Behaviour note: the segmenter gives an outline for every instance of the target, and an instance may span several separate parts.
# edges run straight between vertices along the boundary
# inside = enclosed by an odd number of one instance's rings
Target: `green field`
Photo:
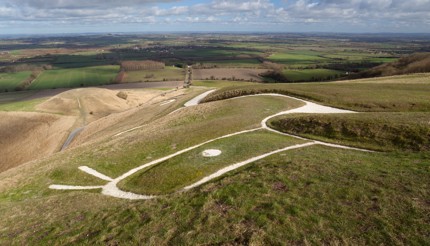
[[[15,88],[19,86],[21,82],[22,82],[26,79],[31,75],[31,71],[23,71],[25,72],[9,73],[0,73],[0,92],[10,92],[15,90]]]
[[[209,67],[213,66],[220,67],[225,68],[223,67],[233,68],[237,67],[238,68],[243,68],[252,67],[250,68],[260,67],[261,63],[261,62],[255,59],[239,59],[235,60],[229,60],[215,61],[217,60],[211,61],[205,61],[197,63],[197,66],[201,65],[204,66],[209,66]]]
[[[62,69],[46,70],[30,85],[29,89],[39,90],[42,89],[65,88],[81,87],[86,86],[94,86],[112,83],[116,76],[119,70],[119,66],[97,66],[95,67],[76,68],[68,69]]]
[[[324,69],[309,69],[297,70],[293,70],[285,69],[283,73],[289,81],[294,81],[292,82],[301,81],[307,81],[324,80],[328,80],[343,76],[345,75],[345,72],[338,71],[334,70]]]
[[[137,173],[123,181],[118,185],[125,190],[141,194],[159,195],[174,192],[186,186],[198,181],[206,176],[211,174],[224,167],[274,150],[283,148],[297,144],[304,143],[305,141],[295,139],[272,133],[263,130],[223,139],[204,145],[185,154],[175,157],[157,165]],[[220,156],[210,158],[202,156],[202,152],[207,149],[217,149],[223,152]]]
[[[427,74],[418,75],[388,77],[379,79],[368,79],[345,82],[316,83],[308,84],[304,83],[290,84],[271,84],[251,86],[236,86],[223,88],[208,96],[205,101],[219,100],[244,95],[263,93],[278,93],[296,96],[328,105],[352,110],[374,112],[386,111],[387,112],[412,111],[417,112],[430,111],[430,88]]]
[[[105,65],[110,64],[110,60],[102,60],[97,58],[97,56],[101,53],[94,51],[95,52],[88,51],[87,52],[79,54],[69,54],[65,55],[63,54],[55,56],[54,56],[51,62],[54,67],[60,69],[86,68]]]
[[[288,64],[301,65],[312,64],[320,62],[324,62],[326,59],[320,56],[321,55],[317,52],[309,51],[290,51],[283,53],[276,53],[269,56],[269,60],[283,64]]]
[[[125,79],[121,82],[145,82],[166,81],[180,81],[185,79],[185,73],[184,69],[170,66],[168,66],[163,69],[155,70],[130,71],[126,73]]]
[[[174,54],[175,56],[193,58],[191,57],[198,58],[216,58],[220,59],[224,57],[226,58],[230,57],[237,57],[241,55],[261,55],[262,53],[258,51],[247,51],[231,49],[225,49],[218,47],[211,47],[213,48],[199,49],[187,50],[187,49],[175,51]]]
[[[35,111],[35,106],[36,106],[46,100],[48,100],[45,98],[41,98],[37,99],[29,100],[18,101],[16,102],[0,103],[0,111]]]
[[[251,82],[241,81],[242,82],[223,80],[206,80],[202,81],[196,80],[197,81],[192,81],[192,85],[196,86],[211,87],[216,88],[220,88],[232,86],[243,85],[259,85],[260,83]]]

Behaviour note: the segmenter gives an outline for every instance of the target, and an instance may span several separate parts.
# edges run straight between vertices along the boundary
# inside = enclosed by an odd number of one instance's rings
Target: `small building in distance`
[[[165,67],[165,63],[156,61],[149,60],[145,60],[143,61],[125,61],[121,62],[121,70],[124,71],[131,71],[150,70],[157,70],[164,69]]]

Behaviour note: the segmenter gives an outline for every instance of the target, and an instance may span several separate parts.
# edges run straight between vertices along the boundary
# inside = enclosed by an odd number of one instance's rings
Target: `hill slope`
[[[419,53],[400,58],[398,61],[393,62],[384,64],[368,70],[361,72],[357,74],[351,75],[350,79],[359,78],[365,78],[385,76],[401,75],[415,73],[423,73],[430,72],[430,53]]]
[[[73,125],[75,121],[74,117],[62,116],[43,113],[21,112],[0,112],[0,141],[0,147],[2,154],[0,161],[0,172],[16,166],[23,163],[41,158],[51,154],[58,150],[67,136],[69,130]]]

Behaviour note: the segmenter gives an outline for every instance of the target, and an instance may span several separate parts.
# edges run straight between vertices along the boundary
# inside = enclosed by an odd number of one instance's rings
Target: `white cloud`
[[[270,0],[208,0],[201,3],[190,5],[178,0],[166,0],[162,1],[152,0],[53,0],[0,0],[0,23],[22,23],[26,22],[65,23],[78,26],[82,23],[87,23],[95,25],[102,23],[140,23],[163,24],[168,25],[182,22],[191,23],[233,23],[237,25],[246,25],[250,26],[257,24],[270,26],[279,25],[303,24],[324,26],[324,23],[333,26],[361,25],[370,27],[390,27],[394,30],[401,30],[402,27],[415,25],[415,29],[425,32],[430,32],[429,22],[430,18],[430,0],[353,0],[349,1],[339,0],[291,0],[276,4]]]

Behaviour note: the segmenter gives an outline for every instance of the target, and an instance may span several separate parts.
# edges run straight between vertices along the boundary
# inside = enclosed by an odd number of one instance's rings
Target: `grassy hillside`
[[[428,74],[334,83],[288,84],[244,84],[227,81],[202,81],[195,83],[200,86],[211,86],[220,88],[207,98],[205,103],[175,111],[186,101],[209,88],[191,88],[175,101],[164,106],[159,102],[146,104],[114,116],[121,120],[106,119],[106,125],[96,121],[92,127],[99,130],[71,149],[0,173],[0,244],[34,244],[38,245],[77,244],[221,245],[344,245],[426,245],[429,241],[429,201],[430,160],[427,123],[430,106]],[[268,116],[305,105],[297,100],[280,97],[261,96],[227,100],[222,99],[263,92],[276,92],[306,98],[329,105],[371,112],[345,115],[293,115],[274,119],[271,123],[281,129],[327,141],[387,151],[383,152],[364,152],[327,147],[318,145],[284,152],[251,163],[186,192],[175,191],[229,164],[283,147],[290,146],[304,141],[262,131],[258,131],[215,141],[138,172],[122,181],[120,186],[130,191],[163,195],[154,199],[133,201],[105,196],[99,190],[81,191],[61,191],[48,189],[51,184],[85,185],[103,185],[107,182],[78,170],[79,166],[86,165],[114,179],[133,168],[224,134],[260,127],[261,120]],[[209,148],[221,149],[223,154],[207,161],[200,153]],[[405,144],[398,144],[396,137],[405,140]],[[130,130],[120,135],[115,134],[123,130]]]
[[[280,131],[292,134],[320,140],[365,148],[386,151],[400,150],[407,151],[430,151],[430,113],[412,113],[402,112],[400,113],[370,113],[339,115],[320,115],[280,116],[270,121],[270,126]]]
[[[309,81],[324,80],[328,80],[333,79],[338,76],[343,76],[346,74],[343,72],[334,70],[326,69],[313,69],[293,70],[289,70],[287,69],[283,71],[283,75],[290,81],[294,82],[299,81]]]
[[[189,192],[171,195],[148,201],[128,201],[106,197],[98,193],[86,192],[58,192],[47,194],[32,192],[22,196],[19,202],[12,200],[14,189],[2,193],[0,207],[2,218],[0,222],[0,241],[5,244],[25,242],[42,245],[51,244],[113,244],[146,242],[153,245],[168,244],[268,244],[272,245],[293,244],[411,244],[422,245],[429,241],[428,207],[427,200],[430,194],[427,185],[430,156],[424,153],[416,154],[400,154],[364,153],[316,146],[310,148],[284,153],[259,161],[240,170]],[[33,189],[29,186],[21,189],[21,193]]]
[[[403,57],[396,61],[389,63],[384,64],[368,70],[367,70],[351,76],[355,78],[358,77],[365,78],[370,77],[389,76],[406,74],[417,73],[426,73],[430,72],[430,53],[418,53]]]
[[[227,166],[253,157],[257,155],[266,153],[274,150],[283,148],[305,142],[292,138],[286,138],[278,134],[270,133],[266,131],[259,131],[219,140],[200,147],[187,153],[168,160],[152,168],[145,169],[120,183],[120,187],[133,192],[141,194],[159,195],[174,192],[203,178]],[[207,149],[217,149],[222,151],[221,156],[210,158],[202,156],[202,152]]]
[[[392,112],[401,111],[413,111],[417,112],[430,111],[430,74],[421,74],[418,76],[407,76],[389,77],[379,80],[373,80],[371,79],[345,82],[320,83],[304,84],[264,84],[256,86],[238,86],[226,87],[219,90],[206,97],[204,101],[206,102],[246,95],[264,93],[277,93],[294,96],[322,103],[328,105],[352,110],[373,112],[384,111]]]

